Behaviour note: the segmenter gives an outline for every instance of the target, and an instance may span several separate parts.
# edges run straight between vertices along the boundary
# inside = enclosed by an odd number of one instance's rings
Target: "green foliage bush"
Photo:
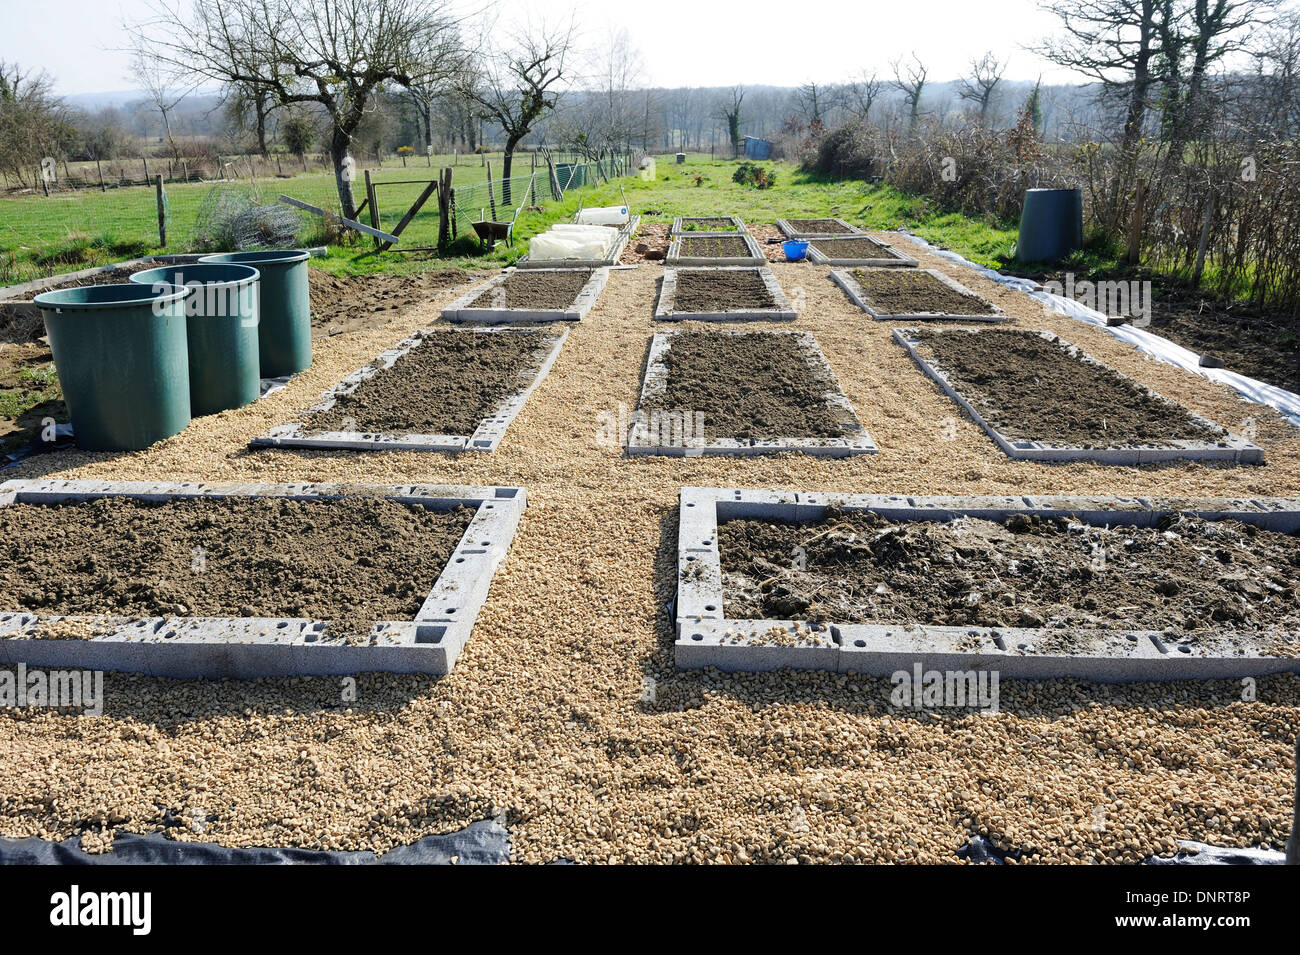
[[[777,178],[776,173],[765,168],[749,162],[744,162],[739,165],[733,174],[733,182],[742,185],[759,189],[765,189],[772,188],[776,183]]]

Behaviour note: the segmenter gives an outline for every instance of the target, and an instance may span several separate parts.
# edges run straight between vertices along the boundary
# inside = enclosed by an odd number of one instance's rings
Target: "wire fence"
[[[105,264],[153,251],[188,252],[199,237],[200,210],[216,190],[241,192],[256,204],[275,204],[282,193],[338,215],[341,209],[333,172],[309,161],[309,171],[285,179],[274,173],[263,178],[264,165],[230,163],[225,180],[185,181],[181,175],[165,183],[164,205],[167,245],[159,243],[157,194],[154,185],[144,186],[142,162],[123,168],[104,164],[105,175],[121,176],[122,188],[93,189],[67,189],[68,176],[61,176],[63,187],[46,197],[40,192],[0,196],[0,285],[80,265]],[[482,218],[511,222],[517,210],[551,203],[574,190],[590,188],[635,170],[630,156],[589,160],[552,154],[552,165],[525,152],[515,156],[514,171],[524,167],[529,171],[500,180],[500,154],[484,157],[429,157],[433,163],[453,168],[450,233],[455,237],[474,234],[469,224]],[[370,170],[378,207],[375,220],[382,231],[393,230],[440,169],[413,158],[407,168],[391,162]],[[398,246],[434,246],[438,241],[440,225],[439,205],[434,195],[408,222]],[[323,225],[317,217],[303,213],[303,237],[314,242],[322,241]],[[367,200],[363,171],[359,171],[354,189],[358,205]],[[149,173],[166,175],[166,167],[149,161]],[[368,207],[359,216],[364,225],[372,224]],[[239,166],[246,174],[234,179],[232,166]],[[133,174],[140,177],[134,189],[126,186]]]

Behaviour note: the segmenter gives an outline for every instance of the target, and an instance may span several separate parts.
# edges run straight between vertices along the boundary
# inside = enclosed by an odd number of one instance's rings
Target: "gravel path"
[[[248,451],[244,443],[311,403],[327,387],[438,314],[456,292],[438,295],[390,326],[317,342],[317,363],[284,391],[247,407],[207,418],[147,452],[125,455],[66,453],[37,457],[4,477],[472,483],[525,484],[531,503],[455,673],[441,680],[381,674],[359,678],[357,701],[343,703],[337,678],[208,683],[105,674],[105,716],[97,719],[39,711],[0,710],[0,835],[64,837],[81,832],[88,847],[104,848],[108,829],[155,830],[168,810],[187,822],[169,833],[227,844],[383,850],[503,812],[521,861],[957,861],[954,852],[974,832],[1050,861],[1136,861],[1186,838],[1228,846],[1282,845],[1290,828],[1293,741],[1300,722],[1300,679],[1262,679],[1248,704],[1236,682],[1108,686],[1067,681],[1004,683],[997,715],[902,712],[889,708],[889,681],[815,673],[736,675],[675,671],[666,603],[674,583],[677,488],[684,484],[923,494],[1086,493],[1201,496],[1300,495],[1300,432],[1222,386],[1144,358],[1101,330],[1044,312],[1037,303],[885,236],[926,265],[951,273],[1031,328],[1049,328],[1116,368],[1233,430],[1251,418],[1271,463],[1260,468],[1178,462],[1144,469],[1012,462],[954,407],[889,338],[889,324],[870,322],[816,267],[773,265],[788,294],[804,303],[796,328],[812,331],[880,454],[831,461],[787,455],[764,458],[628,458],[597,441],[600,413],[636,405],[659,266],[612,273],[608,287],[493,454],[457,457],[430,454]]]

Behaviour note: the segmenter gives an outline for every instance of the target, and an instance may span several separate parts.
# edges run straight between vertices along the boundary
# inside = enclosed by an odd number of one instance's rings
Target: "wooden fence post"
[[[439,210],[439,224],[437,244],[440,251],[444,249],[450,241],[451,233],[451,193],[452,167],[444,167],[439,176],[438,206]]]
[[[165,205],[165,194],[163,182],[163,177],[160,173],[156,178],[156,191],[157,215],[160,247],[166,247],[166,228]]]
[[[101,192],[106,192],[106,188],[104,180],[102,167],[99,157],[96,158],[96,163]]]
[[[364,174],[367,198],[369,209],[369,215],[371,226],[376,230],[380,229],[379,215],[377,204],[377,194],[372,181],[370,170],[365,170]],[[379,245],[379,240],[375,238],[375,243],[376,249]]]
[[[1147,179],[1139,178],[1136,182],[1133,210],[1131,216],[1127,252],[1125,258],[1126,264],[1135,265],[1140,264],[1141,242],[1143,230],[1144,208],[1146,198],[1147,186]]]
[[[1199,239],[1192,281],[1194,287],[1199,287],[1201,281],[1208,245],[1215,208],[1216,198],[1214,192],[1210,191],[1207,196],[1205,214]]]

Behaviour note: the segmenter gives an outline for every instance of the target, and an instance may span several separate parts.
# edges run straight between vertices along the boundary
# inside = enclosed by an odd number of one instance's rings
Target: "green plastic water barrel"
[[[309,252],[301,250],[272,250],[214,254],[201,257],[199,263],[234,264],[255,267],[260,273],[260,303],[259,348],[261,377],[270,378],[291,375],[310,367],[312,359],[308,267]]]
[[[200,416],[246,405],[258,398],[260,391],[260,369],[258,333],[259,271],[249,266],[228,264],[168,265],[138,272],[130,276],[130,282],[148,286],[195,286],[195,291],[186,300],[191,415]]]
[[[1015,259],[1025,262],[1036,262],[1062,259],[1083,246],[1082,189],[1040,189],[1026,190],[1020,225]]]
[[[184,429],[190,421],[189,378],[185,300],[193,290],[171,286],[157,288],[130,284],[92,286],[41,293],[34,299],[42,312],[78,448],[97,451],[131,451],[143,449]]]

